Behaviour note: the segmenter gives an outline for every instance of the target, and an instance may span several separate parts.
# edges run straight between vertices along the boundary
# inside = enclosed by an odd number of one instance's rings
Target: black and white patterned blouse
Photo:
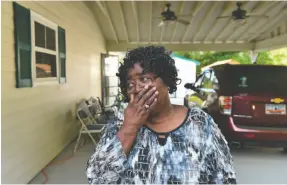
[[[128,156],[123,152],[122,146],[116,134],[120,127],[115,123],[109,123],[106,128],[96,148],[95,152],[88,161],[87,170],[87,176],[89,184],[185,184],[195,184],[208,183],[217,184],[236,183],[236,178],[231,155],[226,142],[219,129],[210,116],[201,110],[196,108],[189,109],[184,122],[176,129],[168,133],[159,133],[166,135],[166,139],[159,138],[157,133],[146,126],[142,126],[138,133],[133,147]]]

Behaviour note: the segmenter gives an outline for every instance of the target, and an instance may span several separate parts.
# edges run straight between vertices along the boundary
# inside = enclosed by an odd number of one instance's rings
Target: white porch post
[[[252,64],[254,64],[256,61],[259,54],[259,52],[258,51],[250,50],[249,53],[249,55],[251,59]]]

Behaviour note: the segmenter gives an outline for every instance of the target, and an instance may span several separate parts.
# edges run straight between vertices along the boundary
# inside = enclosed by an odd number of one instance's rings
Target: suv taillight
[[[219,105],[221,113],[225,115],[231,115],[232,105],[232,97],[230,96],[220,96],[219,99]]]

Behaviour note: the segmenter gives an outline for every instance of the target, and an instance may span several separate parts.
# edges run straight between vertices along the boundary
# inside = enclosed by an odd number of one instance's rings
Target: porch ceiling
[[[158,44],[164,45],[171,50],[183,51],[208,50],[235,51],[246,50],[259,50],[283,47],[287,45],[287,1],[244,1],[242,7],[249,13],[263,14],[268,16],[268,18],[248,18],[245,25],[239,23],[228,19],[216,19],[216,17],[230,15],[232,11],[236,9],[236,1],[169,1],[172,10],[178,15],[193,15],[181,18],[190,21],[190,26],[185,26],[178,23],[172,24],[165,27],[157,27],[161,20],[153,18],[159,17],[161,12],[164,11],[167,1],[90,1],[85,4],[90,8],[101,28],[107,43],[107,49],[110,51],[124,51],[137,45]]]

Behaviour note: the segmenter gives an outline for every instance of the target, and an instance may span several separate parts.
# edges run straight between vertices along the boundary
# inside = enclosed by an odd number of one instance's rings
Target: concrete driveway
[[[232,148],[232,153],[235,164],[236,172],[237,174],[238,184],[277,184],[281,183],[287,184],[287,154],[283,153],[281,149],[271,149],[263,148],[247,147],[243,149]],[[47,184],[85,184],[87,183],[85,175],[85,171],[86,163],[93,151],[94,147],[92,143],[88,143],[78,150],[73,157],[73,150],[74,144],[72,144],[61,154],[45,169],[45,173],[40,173],[29,183],[36,184],[41,184],[44,182]]]
[[[246,147],[243,149],[239,149],[233,148],[232,153],[235,164],[236,172],[237,174],[238,184],[287,184],[287,154],[282,152],[282,149],[276,149],[253,147]]]

